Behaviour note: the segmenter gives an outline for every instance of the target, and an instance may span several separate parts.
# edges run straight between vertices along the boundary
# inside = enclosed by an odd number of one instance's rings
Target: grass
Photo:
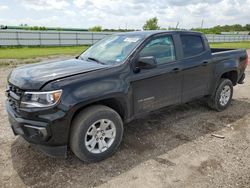
[[[1,47],[0,50],[0,59],[27,59],[39,57],[45,57],[55,55],[72,55],[79,54],[88,48],[88,46],[73,46],[71,47],[5,47]]]
[[[5,59],[30,59],[40,57],[46,57],[56,55],[74,55],[79,54],[88,48],[88,46],[73,46],[69,47],[5,47],[0,47],[0,59],[4,60]],[[243,48],[250,49],[250,41],[246,41],[244,42],[240,42],[220,43],[210,43],[211,47],[216,48]]]
[[[236,42],[220,43],[210,43],[210,46],[213,48],[241,48],[250,49],[250,41],[245,41],[243,42]]]

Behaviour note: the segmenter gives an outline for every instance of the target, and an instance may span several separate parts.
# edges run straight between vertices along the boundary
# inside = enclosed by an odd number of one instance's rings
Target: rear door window
[[[181,35],[180,37],[181,39],[183,52],[184,54],[184,58],[191,57],[199,54],[203,52],[205,49],[204,47],[202,38],[200,36],[192,35]]]

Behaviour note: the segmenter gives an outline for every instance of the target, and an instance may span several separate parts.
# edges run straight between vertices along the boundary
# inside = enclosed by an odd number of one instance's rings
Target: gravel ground
[[[74,155],[70,153],[67,159],[50,158],[32,148],[22,138],[14,136],[7,120],[7,115],[5,111],[5,100],[4,91],[6,77],[12,68],[2,67],[0,70],[0,107],[0,187],[114,187],[201,187],[250,187],[250,99],[249,95],[250,85],[250,67],[247,71],[246,84],[236,86],[232,104],[227,110],[219,113],[211,110],[207,108],[203,100],[198,101],[175,107],[168,108],[152,113],[143,119],[134,121],[125,127],[124,139],[118,152],[110,158],[104,161],[93,164],[85,164],[77,159]],[[216,134],[225,136],[224,140],[211,135]]]

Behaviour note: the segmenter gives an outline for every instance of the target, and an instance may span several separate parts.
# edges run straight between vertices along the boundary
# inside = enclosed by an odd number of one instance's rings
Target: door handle
[[[173,68],[171,72],[177,73],[181,70],[178,68],[174,68],[174,70]]]
[[[208,62],[204,62],[203,61],[202,66],[207,66],[208,64]]]

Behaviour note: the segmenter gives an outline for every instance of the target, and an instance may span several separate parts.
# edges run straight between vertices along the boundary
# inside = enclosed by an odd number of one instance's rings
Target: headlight
[[[47,107],[55,105],[60,99],[62,92],[62,90],[55,90],[57,91],[41,92],[25,92],[21,100],[21,107],[31,108],[34,107]]]

